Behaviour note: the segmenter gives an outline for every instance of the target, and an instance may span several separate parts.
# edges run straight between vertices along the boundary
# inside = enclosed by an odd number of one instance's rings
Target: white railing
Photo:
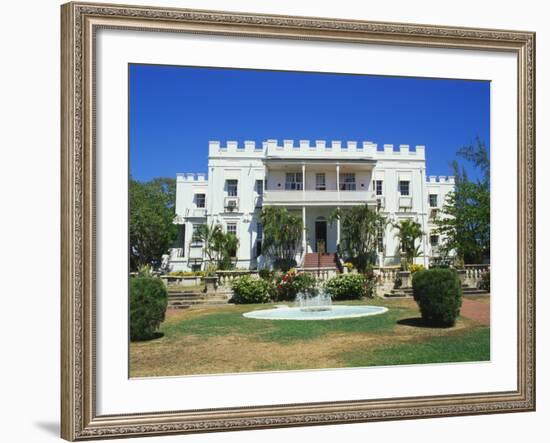
[[[308,269],[297,268],[297,272],[310,274],[314,276],[319,280],[323,282],[328,280],[333,277],[337,276],[337,270],[334,268],[327,268],[319,267],[317,268],[306,268]]]
[[[357,191],[317,190],[270,190],[264,192],[263,201],[265,204],[274,203],[289,203],[301,201],[314,202],[358,202],[375,201],[376,197],[372,191],[356,190]]]
[[[235,279],[244,275],[248,275],[258,277],[258,272],[254,270],[232,270],[228,271],[216,271],[216,275],[218,278],[218,286],[221,287],[230,288],[232,283]]]
[[[477,287],[482,278],[484,274],[490,271],[490,265],[486,264],[473,264],[471,265],[464,265],[465,274],[464,283],[469,287]]]

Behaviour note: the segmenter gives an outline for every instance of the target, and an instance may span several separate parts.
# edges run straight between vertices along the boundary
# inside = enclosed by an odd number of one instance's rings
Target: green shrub
[[[462,289],[460,280],[455,270],[449,269],[435,268],[437,269],[423,270],[414,273],[412,281],[414,299],[419,306],[422,317],[426,323],[436,326],[448,327],[454,325],[459,314],[462,301]]]
[[[186,277],[200,276],[201,277],[205,276],[205,271],[173,271],[168,273],[169,276]]]
[[[481,279],[478,284],[479,289],[484,290],[488,292],[490,292],[490,271],[489,271],[482,273]]]
[[[269,301],[271,285],[265,279],[254,278],[248,275],[245,275],[235,278],[232,283],[233,295],[232,301],[237,304],[264,303]]]
[[[163,283],[159,278],[147,277],[136,277],[130,279],[130,338],[132,341],[141,340],[147,340],[153,338],[156,331],[164,319],[168,301],[167,291]]]
[[[311,293],[316,290],[317,282],[316,278],[312,274],[306,273],[301,273],[297,274],[295,270],[291,270],[279,278],[275,288],[275,301],[294,301],[298,293]]]
[[[273,265],[275,269],[285,272],[297,266],[296,260],[292,259],[277,258],[279,259],[275,259]]]
[[[260,278],[261,278],[268,281],[272,281],[275,275],[275,272],[268,269],[260,269],[258,273]]]
[[[340,274],[328,280],[325,285],[325,289],[328,294],[330,294],[333,300],[343,300],[358,299],[367,295],[367,279],[361,274]]]

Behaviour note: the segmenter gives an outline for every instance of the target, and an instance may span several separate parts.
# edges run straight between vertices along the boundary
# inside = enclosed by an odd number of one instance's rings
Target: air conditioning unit
[[[224,206],[227,211],[231,212],[238,211],[239,201],[238,197],[226,197]]]
[[[412,208],[412,198],[410,197],[400,197],[399,200],[399,207],[402,208]]]

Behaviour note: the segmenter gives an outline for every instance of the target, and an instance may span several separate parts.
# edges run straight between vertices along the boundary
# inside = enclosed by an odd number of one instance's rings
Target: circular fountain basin
[[[248,312],[243,314],[244,317],[256,319],[275,320],[326,320],[352,318],[363,317],[382,314],[388,311],[386,307],[357,305],[333,305],[322,310],[323,307],[318,307],[315,309],[303,309],[299,307],[290,307],[286,306],[273,309],[259,310]]]

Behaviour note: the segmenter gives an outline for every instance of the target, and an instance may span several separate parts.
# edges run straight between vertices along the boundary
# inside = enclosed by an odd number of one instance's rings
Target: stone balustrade
[[[232,283],[236,278],[244,275],[248,275],[258,277],[258,272],[253,270],[232,270],[228,271],[217,271],[216,274],[218,278],[218,286],[225,288],[230,288]]]
[[[324,268],[320,267],[318,268],[309,268],[307,269],[297,268],[297,271],[310,274],[316,277],[320,281],[324,282],[337,275],[337,271],[333,268]]]

